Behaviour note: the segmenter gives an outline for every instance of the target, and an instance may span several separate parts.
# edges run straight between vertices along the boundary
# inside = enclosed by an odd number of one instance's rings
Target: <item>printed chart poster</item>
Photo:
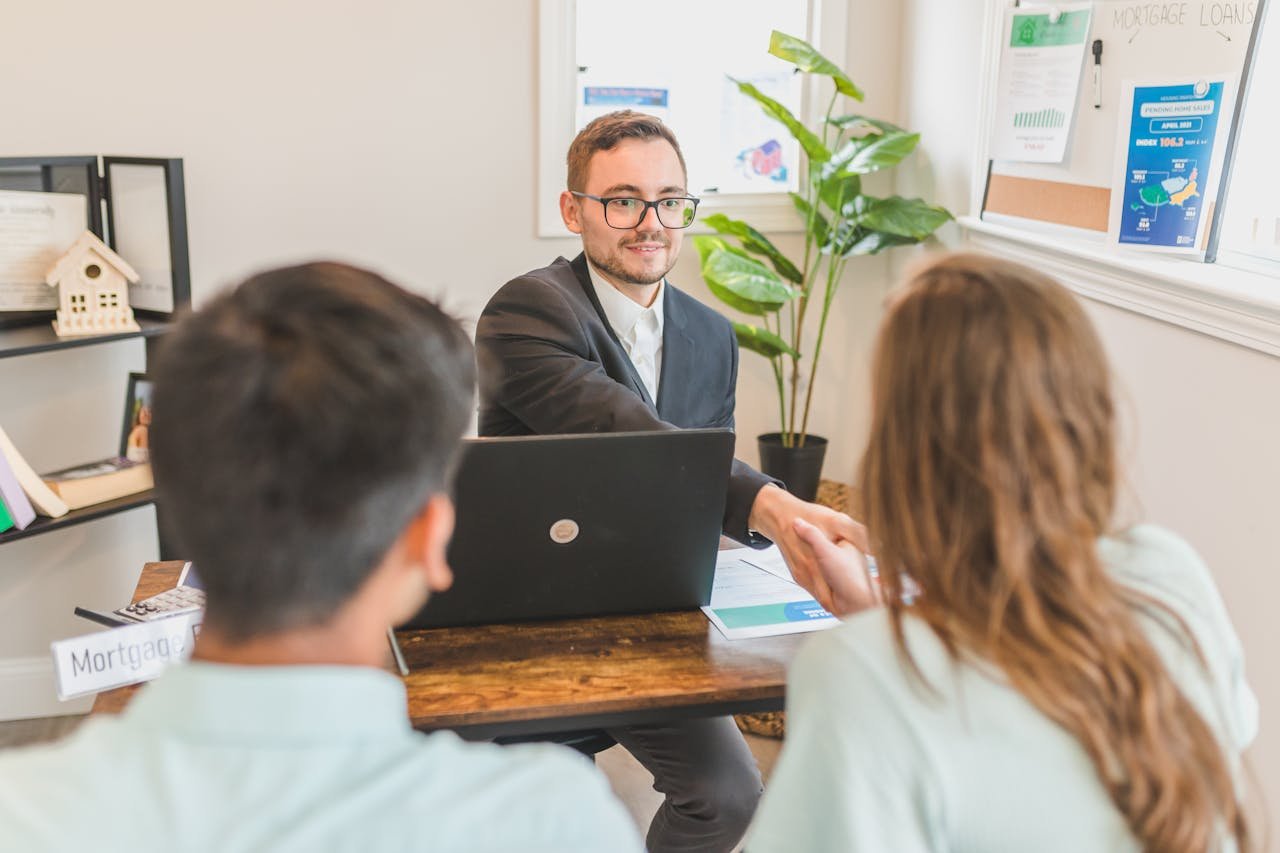
[[[665,122],[669,122],[669,89],[658,87],[583,85],[577,118],[577,126],[579,130],[595,118],[618,110],[629,109],[655,116]]]
[[[800,146],[784,126],[767,115],[755,101],[742,94],[734,81],[726,77],[722,83],[720,136],[716,162],[716,189],[720,192],[758,193],[797,190]],[[802,95],[798,76],[788,71],[747,75],[737,78],[754,85],[760,92],[785,106],[797,115],[800,111]]]
[[[1119,162],[1125,164],[1113,188],[1112,228],[1120,244],[1169,251],[1195,252],[1201,243],[1200,237],[1210,218],[1205,213],[1206,199],[1212,198],[1207,186],[1217,173],[1223,147],[1221,137],[1229,127],[1229,118],[1222,115],[1227,85],[1226,79],[1209,79],[1186,83],[1154,85],[1133,85],[1127,132],[1122,135]]]
[[[1091,4],[1059,5],[1056,12],[1011,9],[1006,13],[1005,34],[1000,59],[996,117],[992,142],[992,157],[997,160],[1050,163],[1061,163],[1064,158],[1076,107],[1091,16]]]

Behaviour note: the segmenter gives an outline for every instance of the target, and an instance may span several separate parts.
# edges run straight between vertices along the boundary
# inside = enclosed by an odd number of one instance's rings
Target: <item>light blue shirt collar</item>
[[[396,737],[410,732],[404,683],[391,674],[367,667],[327,665],[239,666],[194,661],[172,667],[157,681],[143,688],[123,714],[131,722],[162,729],[236,741],[331,740]]]

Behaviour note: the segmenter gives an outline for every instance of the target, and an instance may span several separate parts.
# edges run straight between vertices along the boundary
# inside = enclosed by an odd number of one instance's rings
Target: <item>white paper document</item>
[[[58,291],[46,284],[45,277],[55,262],[86,229],[87,214],[84,196],[72,194],[14,191],[0,191],[0,311],[48,310],[58,308]]]
[[[814,631],[836,626],[839,621],[793,581],[779,553],[776,562],[768,556],[768,551],[761,552],[750,549],[719,551],[710,605],[701,609],[725,637],[732,640]],[[771,568],[763,568],[754,561],[768,564]]]
[[[741,549],[741,559],[746,562],[758,568],[768,572],[785,581],[794,584],[795,582],[790,570],[779,548],[775,544],[765,549]]]
[[[1006,13],[1000,59],[996,115],[991,150],[993,159],[1061,164],[1064,158],[1077,103],[1092,9],[1090,2],[1042,7],[1029,6],[1011,7]]]

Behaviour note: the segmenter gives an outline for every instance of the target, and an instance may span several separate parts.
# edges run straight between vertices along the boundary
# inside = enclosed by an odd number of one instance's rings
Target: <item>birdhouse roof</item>
[[[92,232],[86,230],[55,263],[46,276],[46,285],[54,287],[74,269],[79,265],[86,254],[92,252],[114,268],[131,283],[139,282],[140,277],[130,265]]]

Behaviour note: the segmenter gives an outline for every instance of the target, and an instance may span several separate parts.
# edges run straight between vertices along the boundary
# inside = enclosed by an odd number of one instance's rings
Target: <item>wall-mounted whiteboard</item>
[[[1127,80],[1142,82],[1227,75],[1238,78],[1245,65],[1252,31],[1263,0],[1181,0],[1177,2],[1134,2],[1130,0],[1095,0],[1088,41],[1102,40],[1100,107],[1095,107],[1091,52],[1086,50],[1074,121],[1063,162],[1048,164],[991,160],[983,204],[983,218],[1052,226],[1101,236],[1108,231],[1113,183],[1116,175],[1117,137],[1126,122],[1120,121],[1128,105],[1122,88]],[[1024,1],[1020,7],[1028,9],[1052,9],[1054,3]],[[1000,16],[997,26],[1009,27],[1004,15]]]

